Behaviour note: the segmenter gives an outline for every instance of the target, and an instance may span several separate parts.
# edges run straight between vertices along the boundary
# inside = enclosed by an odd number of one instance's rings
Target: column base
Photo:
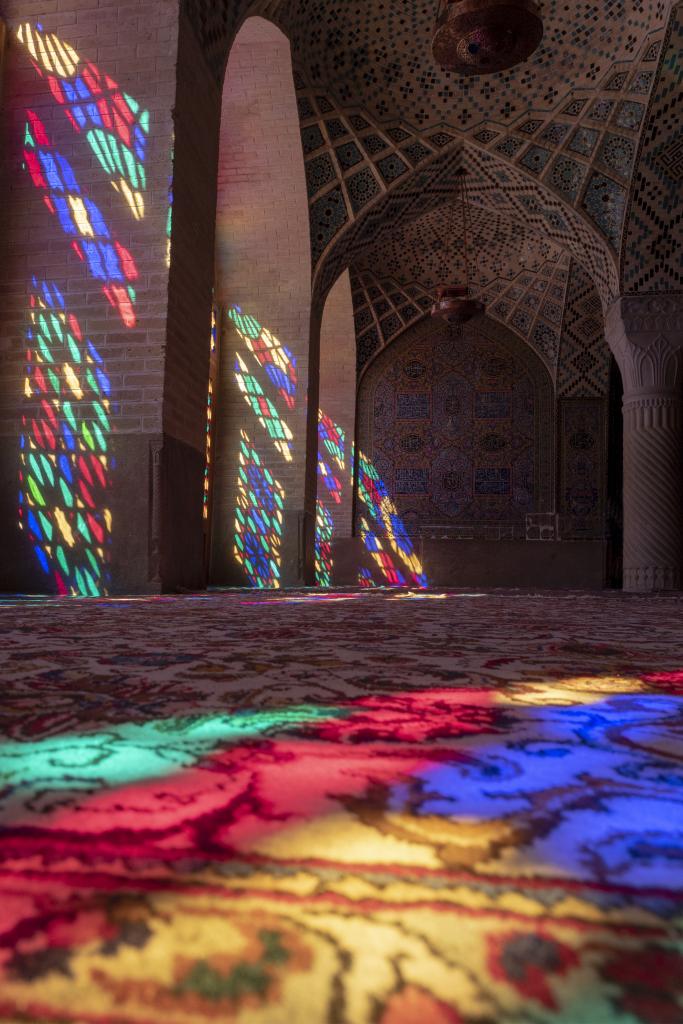
[[[681,589],[681,577],[680,570],[676,567],[669,567],[650,566],[633,568],[624,567],[623,574],[623,591],[641,593],[663,591],[675,591]]]

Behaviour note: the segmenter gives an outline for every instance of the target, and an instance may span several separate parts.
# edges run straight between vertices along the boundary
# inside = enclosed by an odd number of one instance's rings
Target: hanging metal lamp
[[[463,168],[458,172],[459,182],[459,193],[462,222],[463,249],[465,268],[465,284],[440,285],[436,290],[436,299],[431,309],[431,316],[443,319],[451,326],[461,325],[486,312],[484,304],[470,296],[470,283],[468,249],[469,229],[471,225],[466,194],[466,179],[467,173]],[[454,237],[454,214],[457,201],[457,196],[451,208],[451,221],[450,238]]]
[[[435,31],[432,41],[433,59],[445,70],[464,76],[490,74],[510,68],[528,59],[537,48],[543,36],[543,25],[538,4],[532,0],[439,0]]]

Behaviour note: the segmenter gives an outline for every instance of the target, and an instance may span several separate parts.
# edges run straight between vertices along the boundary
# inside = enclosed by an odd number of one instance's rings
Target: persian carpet
[[[6,599],[0,602],[2,680],[0,764],[0,1020],[114,1024],[548,1024],[680,1024],[683,1020],[683,598],[573,593],[231,592],[135,599]]]

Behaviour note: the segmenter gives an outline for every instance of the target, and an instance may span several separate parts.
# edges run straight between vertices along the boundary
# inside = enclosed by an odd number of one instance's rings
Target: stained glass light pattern
[[[345,439],[344,431],[319,409],[318,426],[318,476],[323,482],[330,496],[336,504],[340,504],[342,499],[342,483],[333,471],[326,459],[326,455],[342,472],[345,467],[345,455],[344,451]]]
[[[340,470],[344,470],[345,466],[345,431],[329,417],[319,410],[319,443],[320,447],[324,448],[334,461]]]
[[[107,592],[106,560],[112,522],[108,505],[110,412],[109,403],[110,385],[102,360],[91,341],[85,337],[76,318],[67,311],[63,295],[54,283],[35,283],[30,303],[26,376],[24,390],[29,411],[22,418],[20,469],[19,523],[28,536],[43,571],[54,579],[58,593],[95,597]]]
[[[316,585],[324,587],[330,587],[332,582],[332,569],[333,565],[331,544],[333,533],[333,521],[329,511],[319,499],[316,503],[315,567]]]
[[[340,504],[342,499],[342,483],[334,474],[328,464],[319,456],[318,465],[318,476],[323,482],[330,496],[336,504]]]
[[[213,383],[209,378],[207,401],[206,426],[205,459],[205,463],[203,487],[203,516],[204,520],[208,520],[210,489],[211,465],[211,461],[213,402]]]
[[[206,524],[208,524],[209,516],[211,481],[213,468],[212,461],[214,390],[217,370],[217,357],[218,349],[217,340],[218,332],[216,307],[212,305],[211,320],[210,349],[209,378],[207,399],[205,453],[205,463],[203,489],[203,517]]]
[[[45,32],[28,24],[21,25],[16,35],[26,47],[39,74],[47,79],[52,95],[64,111],[76,132],[84,132],[91,149],[116,191],[122,194],[135,218],[139,220],[144,216],[145,208],[143,193],[146,187],[145,163],[147,140],[150,126],[149,113],[93,63],[83,62],[74,48],[54,34]]]
[[[234,554],[253,586],[261,588],[278,588],[280,583],[281,542],[285,491],[270,472],[254,449],[246,432],[241,431],[238,482],[238,497],[236,513]]]
[[[359,586],[363,588],[371,588],[376,586],[374,579],[370,570],[364,567],[359,570],[357,581]]]
[[[82,192],[69,162],[53,148],[44,125],[36,114],[29,110],[25,133],[24,159],[34,185],[43,191],[46,207],[57,217],[66,235],[73,237],[72,245],[79,258],[86,262],[92,276],[103,282],[103,293],[112,306],[117,310],[125,326],[132,327],[136,321],[133,305],[135,294],[132,283],[139,277],[136,264],[127,249],[112,237],[100,209]]]
[[[165,255],[167,268],[170,268],[171,263],[172,243],[173,207],[174,198],[173,187],[173,173],[168,177],[168,187],[167,194],[168,206],[166,220],[166,250]],[[174,159],[175,141],[175,133],[173,136],[173,148],[171,152],[171,162],[173,163]]]
[[[420,587],[427,587],[427,579],[395,504],[373,463],[360,451],[358,451],[358,497],[364,504],[369,514],[377,526],[385,532],[387,546],[404,564],[410,573],[412,583]]]
[[[384,548],[382,542],[372,530],[365,518],[360,517],[360,532],[361,538],[367,550],[380,570],[383,582],[390,586],[405,586],[408,582],[403,574],[395,564],[391,556]]]
[[[292,447],[293,435],[285,421],[281,419],[278,412],[273,404],[265,395],[257,379],[249,371],[240,354],[236,352],[235,375],[239,387],[247,403],[255,414],[277,450],[282,454],[286,461],[292,461]]]
[[[276,337],[253,317],[242,312],[241,307],[233,306],[228,311],[228,315],[234,324],[240,337],[259,364],[263,368],[289,409],[294,409],[297,383],[296,359],[288,348],[280,343]]]

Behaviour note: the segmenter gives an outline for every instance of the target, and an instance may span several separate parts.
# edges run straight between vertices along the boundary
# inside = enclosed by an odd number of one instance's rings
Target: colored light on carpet
[[[280,584],[281,542],[284,504],[284,490],[263,463],[257,452],[252,447],[248,435],[241,430],[238,482],[238,500],[235,525],[234,554],[253,586],[278,588]]]
[[[111,429],[109,400],[110,384],[102,359],[92,342],[84,336],[78,320],[69,312],[57,284],[33,282],[24,391],[27,410],[21,417],[19,523],[27,535],[43,572],[53,578],[59,593],[95,597],[107,590],[107,560],[113,522],[109,505],[110,473],[108,449]]]
[[[145,212],[143,192],[146,187],[145,160],[150,115],[109,76],[92,63],[83,62],[73,47],[53,33],[47,33],[27,23],[18,27],[17,36],[30,53],[35,68],[42,77],[46,77],[53,97],[64,111],[76,132],[83,131],[93,153],[115,189],[122,194],[135,218],[141,221]]]
[[[403,599],[414,600],[437,599],[439,600],[446,599],[448,595],[444,593],[438,593],[423,591],[414,592],[408,591],[409,592],[395,594],[392,599],[397,600],[405,600]]]
[[[2,854],[0,861],[0,1017],[11,1020],[190,1024],[306,1021],[323,1024],[333,1018],[358,1024],[674,1024],[683,1006],[683,949],[679,940],[683,885],[681,717],[680,597],[489,594],[476,601],[406,603],[389,590],[284,595],[304,602],[285,615],[280,595],[245,602],[243,593],[135,599],[135,603],[28,601],[0,609],[3,684],[0,807]]]
[[[68,734],[32,742],[0,742],[0,779],[16,788],[15,799],[25,800],[27,791],[60,790],[64,791],[95,792],[154,779],[169,779],[179,770],[192,766],[217,749],[226,750],[226,745],[240,743],[275,734],[284,735],[291,729],[340,715],[350,714],[350,710],[312,705],[269,710],[245,710],[226,715],[197,716],[189,719],[152,721],[143,724],[123,723],[102,733]]]

